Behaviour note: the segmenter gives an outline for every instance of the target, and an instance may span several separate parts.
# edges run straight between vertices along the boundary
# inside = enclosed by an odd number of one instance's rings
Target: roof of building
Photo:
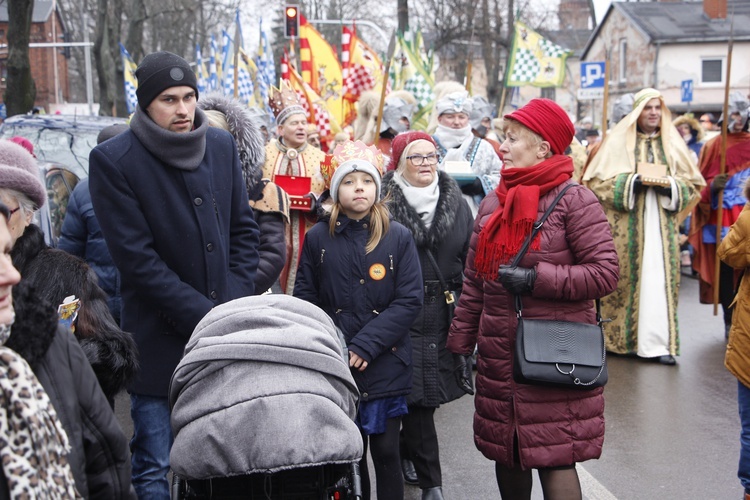
[[[53,10],[53,0],[35,0],[32,13],[32,23],[43,23],[48,20]],[[8,7],[7,2],[0,2],[0,22],[9,22],[8,11]]]
[[[543,30],[539,30],[540,34],[560,46],[573,51],[574,57],[579,57],[586,46],[589,39],[594,30],[587,29],[566,29],[564,30],[551,31]]]
[[[727,42],[731,36],[736,41],[750,41],[750,3],[746,0],[727,0],[727,19],[708,19],[703,10],[703,1],[699,0],[677,2],[627,2],[617,1],[611,3],[604,17],[592,35],[582,53],[584,57],[613,12],[617,11],[626,17],[644,36],[651,43],[668,43]]]

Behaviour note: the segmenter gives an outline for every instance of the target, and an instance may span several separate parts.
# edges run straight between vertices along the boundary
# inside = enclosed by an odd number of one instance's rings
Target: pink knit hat
[[[36,208],[43,206],[47,199],[46,189],[39,177],[39,169],[36,161],[24,147],[5,139],[0,139],[0,188],[15,190],[24,194],[35,204]]]

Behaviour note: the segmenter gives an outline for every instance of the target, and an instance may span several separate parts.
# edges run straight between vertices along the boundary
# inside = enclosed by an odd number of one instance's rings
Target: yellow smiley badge
[[[377,263],[379,264],[374,264],[370,267],[369,271],[369,275],[371,279],[378,281],[384,278],[386,273],[386,269],[384,265]]]

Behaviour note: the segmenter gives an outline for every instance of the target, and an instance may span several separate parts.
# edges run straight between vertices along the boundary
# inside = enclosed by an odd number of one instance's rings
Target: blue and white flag
[[[256,59],[257,73],[256,79],[259,96],[261,102],[269,116],[273,116],[269,103],[269,90],[272,85],[276,84],[276,74],[273,53],[270,47],[268,32],[263,29],[263,22],[261,17],[260,24],[260,40],[258,52]]]
[[[197,85],[199,94],[204,94],[207,88],[207,79],[205,71],[205,67],[202,60],[202,55],[200,45],[196,44],[196,69]]]
[[[120,43],[119,45],[123,64],[124,80],[125,97],[128,113],[133,113],[135,110],[138,103],[136,91],[138,85],[135,73],[137,66],[124,46]]]
[[[209,65],[208,88],[209,91],[214,91],[219,90],[220,86],[219,82],[220,78],[220,69],[217,57],[217,46],[215,38],[212,34],[211,37],[210,44]]]

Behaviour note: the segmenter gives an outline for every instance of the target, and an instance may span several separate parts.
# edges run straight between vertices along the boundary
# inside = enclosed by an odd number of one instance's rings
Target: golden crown
[[[342,164],[350,160],[362,160],[374,166],[382,177],[383,172],[384,158],[378,147],[373,146],[368,146],[360,140],[354,141],[347,141],[337,146],[334,150],[332,155],[326,155],[326,159],[321,165],[321,173],[327,186],[330,186],[330,181],[336,169]]]
[[[305,114],[304,109],[300,104],[299,98],[295,90],[291,86],[288,80],[281,80],[279,88],[271,86],[271,91],[269,97],[269,104],[279,125],[283,123],[286,118],[292,114],[300,113]]]

